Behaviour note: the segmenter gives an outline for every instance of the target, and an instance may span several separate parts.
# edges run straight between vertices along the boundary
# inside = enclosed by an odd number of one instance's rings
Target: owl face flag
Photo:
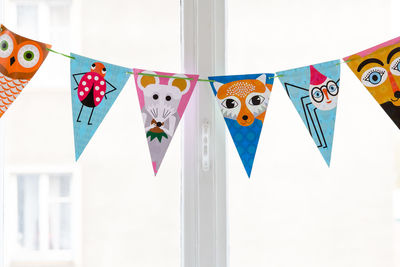
[[[47,56],[49,51],[46,49],[51,47],[50,45],[39,42],[23,37],[12,32],[2,25],[0,27],[0,118],[4,114],[39,68]]]
[[[189,101],[198,80],[199,75],[179,74],[169,73],[149,71],[138,69],[134,69],[134,74],[140,106],[142,114],[147,142],[149,147],[154,173],[156,175],[177,127]],[[171,78],[154,76],[155,75],[169,76]]]
[[[282,84],[313,139],[323,157],[328,165],[330,165],[335,123],[337,102],[338,101],[340,72],[340,60],[335,60],[327,62],[280,72],[277,73]]]
[[[396,125],[400,129],[400,45],[400,37],[391,40],[350,56],[344,58],[344,59],[349,67],[379,104]]]
[[[247,174],[250,179],[250,177],[259,139],[261,132],[274,80],[274,74],[264,74],[239,75],[225,76],[212,76],[208,78],[215,82],[210,82],[213,91],[215,95],[220,109],[224,118]]]
[[[72,58],[70,62],[71,78],[71,95],[73,116],[75,151],[76,160],[78,160],[83,151],[106,115],[128,80],[130,69],[115,65],[110,64],[71,53]]]

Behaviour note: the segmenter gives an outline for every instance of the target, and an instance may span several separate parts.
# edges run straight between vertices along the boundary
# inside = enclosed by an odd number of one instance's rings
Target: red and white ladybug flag
[[[78,160],[83,151],[97,129],[120,93],[130,76],[130,69],[96,60],[71,53],[72,58],[70,62],[71,76],[71,95],[73,115],[75,154],[76,160]]]
[[[134,69],[134,74],[139,101],[143,119],[146,137],[150,152],[154,173],[156,175],[177,127],[189,101],[197,82],[199,75],[180,74],[148,71],[138,69]]]

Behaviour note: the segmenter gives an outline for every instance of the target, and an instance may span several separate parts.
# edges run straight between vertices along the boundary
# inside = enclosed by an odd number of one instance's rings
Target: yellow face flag
[[[344,58],[347,64],[354,73],[359,79],[396,125],[400,129],[400,37],[396,38],[355,54]]]

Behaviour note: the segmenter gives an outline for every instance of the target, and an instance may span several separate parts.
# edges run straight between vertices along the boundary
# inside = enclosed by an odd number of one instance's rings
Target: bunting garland
[[[250,178],[252,168],[265,116],[268,105],[274,79],[274,74],[255,74],[251,75],[217,76],[208,77],[214,81],[210,83],[215,96],[233,140],[248,176]]]
[[[146,137],[151,157],[154,175],[156,175],[177,127],[189,101],[198,80],[199,75],[179,74],[149,71],[138,69],[134,69],[134,74],[138,97],[143,119]]]
[[[392,120],[399,129],[400,127],[400,55],[400,37],[398,37],[350,56],[344,58],[347,64],[354,73],[382,108]]]
[[[328,166],[330,165],[336,114],[336,110],[339,93],[340,69],[340,60],[332,61],[294,69],[278,72],[279,78],[288,95],[308,130]]]
[[[96,60],[71,53],[71,96],[73,116],[75,151],[76,161],[80,156],[94,134],[118,96],[125,85],[130,75],[127,73],[130,69]]]
[[[4,116],[3,115],[18,96],[34,75],[48,55],[48,49],[52,48],[50,45],[35,41],[16,34],[9,30],[2,24],[0,27],[0,117]]]
[[[1,24],[0,31],[0,118],[5,113],[40,67],[50,51],[70,58],[71,95],[75,149],[75,157],[77,161],[133,73],[135,82],[154,174],[158,172],[166,152],[198,82],[208,82],[227,125],[248,177],[250,177],[275,77],[279,77],[280,81],[316,145],[328,166],[330,166],[339,90],[340,74],[340,59],[284,71],[277,72],[277,76],[267,73],[220,76],[212,76],[201,80],[197,74],[181,74],[135,69],[126,68],[72,53],[68,55],[52,50],[50,45],[28,39],[12,32]],[[344,61],[396,125],[400,129],[400,37],[344,58]]]

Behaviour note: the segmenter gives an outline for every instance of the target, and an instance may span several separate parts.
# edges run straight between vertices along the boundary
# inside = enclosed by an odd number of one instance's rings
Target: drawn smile
[[[327,101],[328,104],[332,102],[330,99],[329,101]]]
[[[391,99],[392,102],[396,102],[400,99],[398,97],[397,99],[393,100],[395,99]]]

